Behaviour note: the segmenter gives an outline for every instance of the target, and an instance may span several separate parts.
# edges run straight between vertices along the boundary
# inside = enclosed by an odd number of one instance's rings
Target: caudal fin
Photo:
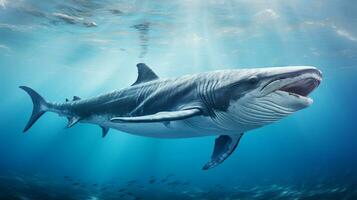
[[[48,108],[47,107],[48,104],[37,92],[30,88],[26,86],[20,86],[19,88],[23,89],[24,91],[28,93],[32,100],[33,104],[33,109],[32,114],[28,122],[23,131],[24,132],[25,132],[29,129],[30,129],[33,124],[46,112]]]

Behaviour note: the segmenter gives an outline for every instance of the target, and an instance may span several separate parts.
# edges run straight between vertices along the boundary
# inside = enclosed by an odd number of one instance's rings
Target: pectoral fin
[[[222,135],[218,137],[215,141],[214,151],[213,152],[210,161],[204,165],[203,170],[207,170],[214,167],[218,166],[221,163],[231,155],[237,146],[243,134],[238,134],[240,135]]]
[[[182,110],[176,111],[171,111],[159,112],[154,114],[141,116],[127,117],[115,117],[110,120],[113,122],[127,122],[138,123],[161,122],[179,120],[186,119],[191,117],[196,116],[201,114],[201,110],[197,108],[193,108],[191,109]]]
[[[73,126],[81,120],[81,118],[76,116],[72,116],[74,117],[68,117],[68,121],[67,128],[69,128]]]

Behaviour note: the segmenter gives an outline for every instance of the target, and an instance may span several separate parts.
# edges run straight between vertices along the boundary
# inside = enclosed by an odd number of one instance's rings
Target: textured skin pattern
[[[138,78],[132,86],[88,99],[81,99],[75,96],[72,101],[67,100],[63,103],[53,103],[47,102],[32,89],[24,86],[20,87],[31,96],[34,106],[34,111],[24,131],[29,129],[44,112],[48,111],[55,112],[69,119],[69,128],[78,122],[98,124],[102,129],[102,136],[105,137],[111,128],[138,135],[153,137],[171,138],[196,137],[215,135],[221,135],[216,140],[214,150],[210,161],[202,168],[205,170],[217,166],[230,156],[237,146],[244,132],[272,123],[310,105],[313,101],[300,93],[308,95],[320,82],[322,73],[313,67],[293,67],[229,70],[215,71],[190,75],[169,79],[161,79],[143,63],[137,65],[138,69]]]

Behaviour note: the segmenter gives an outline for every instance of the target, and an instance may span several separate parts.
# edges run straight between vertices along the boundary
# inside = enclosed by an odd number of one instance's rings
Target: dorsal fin
[[[77,96],[73,96],[73,100],[72,101],[80,100],[81,98]]]
[[[147,65],[143,63],[140,63],[136,65],[138,70],[138,75],[137,80],[131,85],[134,85],[150,81],[157,79],[158,79],[158,77]]]

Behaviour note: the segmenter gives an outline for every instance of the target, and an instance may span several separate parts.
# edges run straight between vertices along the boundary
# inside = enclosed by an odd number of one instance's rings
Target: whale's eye
[[[248,80],[248,82],[252,84],[256,84],[258,81],[258,77],[254,75],[255,76],[251,76]]]

